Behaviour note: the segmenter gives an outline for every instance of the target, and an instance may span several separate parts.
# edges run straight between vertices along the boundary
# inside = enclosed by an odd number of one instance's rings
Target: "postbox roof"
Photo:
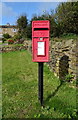
[[[32,21],[32,27],[35,28],[49,28],[49,20],[39,20],[35,21]]]

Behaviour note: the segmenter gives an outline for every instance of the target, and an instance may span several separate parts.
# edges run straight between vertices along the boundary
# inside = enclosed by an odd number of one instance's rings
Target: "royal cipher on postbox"
[[[50,22],[47,20],[42,20],[38,21],[32,21],[32,61],[35,62],[48,62],[49,60],[49,42],[50,36],[49,38],[50,34],[49,36],[50,30]]]

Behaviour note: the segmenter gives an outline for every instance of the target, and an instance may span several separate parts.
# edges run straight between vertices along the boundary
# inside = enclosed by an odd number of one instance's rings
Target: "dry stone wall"
[[[7,46],[9,47],[4,47],[0,48],[0,52],[5,52],[16,51],[21,50],[19,51],[24,50],[26,50],[28,48],[25,46]]]
[[[50,62],[48,63],[50,68],[51,69],[53,70],[55,75],[59,77],[60,79],[64,79],[67,74],[72,74],[74,77],[75,80],[77,77],[78,60],[77,57],[78,59],[77,45],[77,41],[72,39],[70,40],[64,40],[61,42],[57,42],[51,41],[50,46]]]
[[[63,78],[67,75],[65,74],[70,74],[74,75],[74,79],[78,78],[78,40],[74,40],[73,39],[69,40],[63,40],[62,42],[58,42],[50,40],[50,52],[49,50],[50,54],[50,62],[49,60],[48,64],[50,68],[54,73],[54,74],[60,78],[61,79],[65,79]],[[31,41],[24,41],[24,45],[23,46],[11,47],[5,47],[1,48],[2,52],[14,51],[19,50],[25,49],[26,50],[30,51],[32,54],[32,48]]]
[[[21,50],[19,51],[23,50],[27,50],[31,52],[31,41],[25,41],[24,44],[21,45],[17,44],[19,45],[14,45],[10,46],[12,45],[8,46],[7,45],[5,46],[0,46],[0,53],[3,52],[18,51]]]

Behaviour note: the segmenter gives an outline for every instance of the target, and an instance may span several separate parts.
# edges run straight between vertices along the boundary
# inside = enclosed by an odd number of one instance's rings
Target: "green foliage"
[[[2,43],[4,43],[7,39],[6,38],[2,38]]]
[[[7,33],[2,35],[4,36],[3,37],[6,39],[8,39],[12,37]]]
[[[32,28],[31,24],[28,24],[27,27],[27,38],[33,39],[32,38]]]
[[[60,38],[64,39],[68,39],[66,40],[71,39],[76,39],[74,40],[78,39],[78,35],[73,33],[62,33],[64,34],[60,35]]]
[[[18,31],[21,36],[25,38],[26,36],[27,38],[27,27],[28,21],[26,15],[24,15],[20,16],[17,20],[17,26],[19,30]]]
[[[60,26],[61,27],[60,32],[63,33],[73,33],[78,34],[78,17],[77,19],[78,15],[78,2],[63,2],[65,3],[60,3],[58,7],[57,6],[56,14],[56,18],[57,22]]]
[[[12,39],[15,41],[21,39],[23,37],[19,34],[15,34],[17,35],[14,35]]]

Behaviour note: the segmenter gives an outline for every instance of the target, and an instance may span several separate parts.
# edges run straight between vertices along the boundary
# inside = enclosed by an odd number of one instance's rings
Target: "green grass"
[[[71,83],[66,83],[60,84],[60,80],[56,77],[53,74],[45,64],[44,67],[44,107],[41,107],[38,100],[38,72],[37,74],[38,69],[38,65],[37,63],[33,63],[31,59],[31,55],[29,52],[25,51],[17,51],[15,52],[3,53],[2,58],[3,62],[2,69],[2,78],[3,86],[2,84],[3,90],[2,92],[3,96],[3,118],[67,118],[65,119],[70,118],[74,119],[76,116],[76,89],[72,87],[70,87],[71,85]]]

